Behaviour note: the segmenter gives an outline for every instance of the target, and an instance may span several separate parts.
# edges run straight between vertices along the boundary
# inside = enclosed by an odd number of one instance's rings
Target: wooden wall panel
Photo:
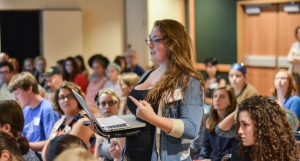
[[[279,4],[278,21],[278,55],[281,56],[287,56],[288,53],[290,49],[292,43],[296,41],[295,34],[295,28],[298,26],[300,26],[300,12],[292,13],[290,13],[284,12],[283,8],[284,4]]]
[[[245,36],[244,44],[245,48],[244,53],[246,55],[276,55],[276,33],[275,35],[276,31],[277,24],[276,26],[277,21],[276,18],[277,14],[275,5],[270,7],[262,7],[261,9],[261,13],[257,15],[251,15],[245,14],[245,28],[244,32]]]
[[[252,85],[258,90],[259,94],[264,95],[270,96],[271,94],[271,90],[273,87],[273,83],[276,72],[277,71],[273,68],[269,68],[253,67],[247,67],[247,81]]]

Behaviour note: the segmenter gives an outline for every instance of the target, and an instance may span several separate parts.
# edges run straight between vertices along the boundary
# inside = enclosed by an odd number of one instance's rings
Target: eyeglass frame
[[[64,101],[67,97],[67,100],[71,100],[76,98],[75,97],[73,94],[69,94],[65,96],[64,95],[58,96],[58,100],[60,101]]]
[[[111,100],[107,102],[103,101],[100,103],[101,102],[97,102],[97,105],[103,107],[105,107],[108,103],[109,106],[113,106],[117,104],[118,102],[114,100]]]
[[[148,46],[149,44],[154,42],[154,43],[156,46],[159,42],[160,41],[165,39],[153,38],[147,38],[146,37],[145,42]]]

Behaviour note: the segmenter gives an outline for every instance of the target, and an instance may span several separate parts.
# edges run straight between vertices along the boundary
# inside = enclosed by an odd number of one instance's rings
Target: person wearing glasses
[[[258,95],[258,92],[253,86],[246,82],[246,68],[245,68],[243,63],[239,64],[240,63],[234,63],[233,65],[232,63],[229,73],[229,79],[230,85],[233,87],[237,100],[238,105],[240,103],[245,99],[250,97],[254,95]]]
[[[50,135],[52,128],[54,124],[60,117],[58,112],[54,111],[52,104],[41,96],[38,89],[38,84],[36,79],[31,73],[27,72],[22,72],[13,76],[8,86],[9,91],[13,93],[15,97],[15,101],[18,102],[23,110],[24,118],[25,118],[24,127],[22,134],[27,137],[29,141],[29,145],[31,150],[37,151],[41,151],[45,144],[47,139]]]
[[[72,93],[72,89],[78,93],[85,99],[84,94],[80,87],[71,82],[63,82],[57,89],[55,92],[53,101],[54,107],[63,117],[55,123],[53,129],[49,138],[48,139],[46,144],[43,149],[42,155],[44,158],[47,147],[48,143],[49,145],[50,140],[60,135],[69,134],[77,136],[84,141],[84,143],[88,146],[90,153],[94,153],[96,138],[93,131],[91,131],[89,127],[83,124],[84,121],[89,121],[89,119],[83,108]]]
[[[144,69],[137,64],[137,55],[136,51],[129,48],[126,52],[125,55],[126,60],[127,64],[127,68],[122,72],[124,73],[133,72],[140,76],[142,76],[144,73],[145,72]]]
[[[193,52],[192,43],[191,39],[182,24],[174,20],[168,19],[156,21],[152,30],[148,37],[145,41],[149,49],[150,60],[155,64],[159,64],[159,67],[148,71],[142,76],[139,83],[130,91],[127,101],[130,112],[140,119],[146,121],[146,126],[141,133],[136,136],[126,137],[125,144],[122,154],[121,160],[140,161],[155,161],[159,160],[166,161],[192,161],[189,150],[191,142],[197,135],[202,121],[204,100],[203,96],[204,88],[204,80],[202,76],[194,67],[191,59]]]
[[[107,161],[115,161],[120,159],[121,154],[124,144],[125,138],[119,138],[111,139],[109,144],[107,139],[97,135],[96,149],[94,155],[97,159]],[[120,106],[120,99],[118,95],[111,89],[105,89],[98,91],[95,95],[94,99],[99,109],[101,116],[105,118],[111,116],[118,115],[118,113]]]
[[[6,61],[0,63],[0,95],[0,100],[14,100],[15,98],[13,94],[8,90],[8,85],[14,75],[13,68],[12,64]]]

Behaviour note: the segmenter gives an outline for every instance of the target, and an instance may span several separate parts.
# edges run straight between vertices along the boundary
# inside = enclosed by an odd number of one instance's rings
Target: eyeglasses
[[[146,39],[145,40],[145,41],[148,46],[151,42],[155,42],[154,43],[156,46],[159,42],[160,41],[164,39],[154,38],[148,38]]]
[[[4,75],[12,72],[6,71],[0,71],[0,75]]]
[[[66,97],[68,99],[66,100],[71,100],[75,98],[73,94],[68,94],[70,95],[64,96],[62,95],[58,97],[58,100],[63,101],[64,101]]]
[[[275,80],[281,80],[285,81],[289,78],[285,77],[275,77]]]
[[[99,104],[103,107],[105,107],[107,103],[109,106],[113,106],[118,102],[111,100],[111,101],[105,102],[104,101]]]

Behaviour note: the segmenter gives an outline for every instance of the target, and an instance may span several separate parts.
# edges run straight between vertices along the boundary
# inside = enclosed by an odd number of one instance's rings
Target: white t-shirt
[[[294,42],[291,47],[288,55],[288,61],[292,61],[293,57],[298,60],[299,63],[300,61],[300,42]],[[291,65],[289,71],[293,73],[297,73],[300,74],[300,64],[295,64],[297,65]]]

